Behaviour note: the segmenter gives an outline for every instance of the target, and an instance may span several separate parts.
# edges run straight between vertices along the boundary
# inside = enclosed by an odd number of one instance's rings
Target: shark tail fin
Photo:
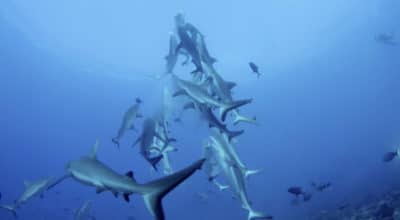
[[[165,220],[165,217],[162,205],[162,199],[172,190],[183,182],[193,174],[196,170],[201,169],[204,162],[204,158],[183,169],[170,175],[151,182],[145,184],[145,187],[148,188],[147,192],[143,194],[143,197],[148,210],[154,216],[156,220]]]
[[[228,103],[224,106],[222,107],[221,112],[221,117],[222,121],[225,121],[226,119],[227,113],[232,110],[236,109],[244,105],[248,104],[252,102],[252,99],[244,99],[246,100],[233,101],[235,102]]]
[[[214,180],[213,183],[217,186],[220,191],[223,191],[229,188],[229,186],[227,185],[220,184],[220,183]]]
[[[12,205],[1,205],[0,208],[4,209],[8,211],[16,218],[17,218],[16,207]]]
[[[258,212],[251,209],[249,209],[248,212],[249,212],[248,217],[247,219],[249,220],[264,219],[273,219],[273,216],[267,215],[261,212]]]
[[[249,117],[243,116],[238,113],[236,113],[235,116],[233,124],[236,125],[240,123],[240,122],[244,122],[252,124],[257,124],[257,122],[256,117]]]
[[[243,171],[245,178],[249,178],[249,176],[257,174],[262,172],[262,170],[247,170],[247,169]]]

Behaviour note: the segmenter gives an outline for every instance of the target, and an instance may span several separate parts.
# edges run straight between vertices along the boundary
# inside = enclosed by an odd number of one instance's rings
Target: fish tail
[[[248,117],[240,115],[237,111],[234,115],[234,119],[233,124],[236,125],[240,123],[240,122],[244,122],[257,125],[256,117]]]
[[[263,219],[273,219],[273,216],[267,215],[261,212],[258,212],[251,209],[248,209],[248,218],[247,218],[248,220]]]
[[[243,100],[236,101],[229,103],[222,107],[221,111],[222,111],[221,117],[222,121],[225,121],[226,119],[227,113],[244,105],[248,104],[252,102],[252,99],[247,99]]]
[[[245,179],[246,178],[247,178],[252,175],[258,174],[259,173],[263,171],[261,170],[247,170],[247,168],[244,172]]]
[[[148,183],[144,185],[148,190],[143,194],[143,198],[145,202],[146,206],[150,213],[154,216],[156,220],[165,220],[165,217],[162,205],[162,200],[166,195],[183,182],[188,178],[193,175],[195,171],[201,168],[205,160],[202,159],[183,169],[170,175]]]
[[[4,209],[8,211],[16,218],[17,218],[16,207],[17,206],[11,205],[1,205],[0,208]]]

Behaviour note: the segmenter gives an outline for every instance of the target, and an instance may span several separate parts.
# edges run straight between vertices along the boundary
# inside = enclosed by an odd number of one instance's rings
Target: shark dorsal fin
[[[234,82],[226,81],[227,86],[229,90],[232,90],[233,88],[237,86],[238,85]]]
[[[26,188],[32,184],[28,181],[26,179],[24,182],[24,185]]]
[[[126,176],[131,178],[132,180],[136,182],[136,179],[135,179],[133,171],[130,171],[125,174]]]
[[[93,146],[89,156],[93,159],[97,159],[97,154],[99,143],[99,142],[97,139],[95,143]]]

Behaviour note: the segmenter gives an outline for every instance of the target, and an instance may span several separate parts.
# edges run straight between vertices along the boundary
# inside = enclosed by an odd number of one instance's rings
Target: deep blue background
[[[261,168],[265,172],[250,179],[248,190],[255,208],[273,215],[278,219],[306,219],[324,209],[329,210],[346,201],[357,205],[392,188],[399,188],[399,160],[387,165],[380,162],[383,153],[400,146],[400,47],[392,47],[376,43],[373,37],[382,32],[395,32],[400,41],[400,2],[393,0],[340,0],[319,2],[308,0],[217,2],[209,0],[199,1],[115,1],[73,0],[63,1],[41,0],[34,1],[4,0],[0,2],[0,159],[2,204],[11,203],[23,190],[23,181],[62,175],[66,161],[86,155],[97,137],[101,140],[99,158],[119,172],[134,171],[139,181],[144,182],[153,178],[146,164],[136,150],[129,147],[136,137],[134,133],[125,138],[121,150],[116,150],[109,140],[117,131],[123,113],[137,96],[145,101],[141,112],[150,117],[160,105],[164,81],[154,81],[147,75],[162,73],[168,45],[168,32],[173,28],[173,15],[180,11],[205,34],[210,51],[219,61],[215,66],[224,78],[239,83],[233,94],[238,98],[253,97],[255,102],[242,109],[245,114],[257,116],[260,126],[240,125],[247,130],[238,142],[237,149],[245,163],[251,168]],[[97,196],[94,189],[69,181],[45,195],[45,199],[35,199],[19,210],[20,219],[71,219],[71,214],[63,208],[77,209],[87,198],[93,200],[93,211],[98,219],[123,219],[130,215],[140,219],[151,219],[140,197],[135,197],[129,206],[122,199],[116,200],[109,192]],[[246,219],[246,213],[228,192],[212,194],[205,204],[195,194],[213,189],[202,172],[198,173],[169,195],[164,202],[168,219]],[[173,134],[178,140],[179,152],[172,155],[174,168],[181,168],[200,157],[202,144],[207,135],[206,127],[194,113],[186,113],[183,125],[173,126]],[[292,197],[286,193],[287,187],[294,185],[306,186],[312,181],[333,181],[334,187],[325,193],[316,195],[310,203],[297,206],[291,204]],[[258,64],[263,75],[259,80],[249,73],[247,63],[250,59]],[[185,77],[191,67],[179,67],[176,72]],[[0,219],[11,219],[10,214],[0,210]]]

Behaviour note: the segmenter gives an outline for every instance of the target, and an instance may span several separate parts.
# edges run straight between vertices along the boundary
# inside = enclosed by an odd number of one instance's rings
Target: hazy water
[[[141,112],[150,117],[160,104],[164,81],[154,81],[145,75],[162,73],[168,45],[168,32],[173,28],[173,16],[180,11],[184,11],[188,19],[204,33],[210,51],[218,60],[216,67],[225,78],[239,83],[233,94],[239,98],[253,97],[255,102],[243,108],[244,113],[257,116],[260,126],[240,125],[247,131],[239,140],[237,150],[250,168],[261,168],[265,172],[250,179],[248,191],[255,208],[270,213],[278,219],[305,219],[322,209],[332,209],[344,201],[359,203],[390,189],[399,187],[399,161],[385,165],[380,160],[384,152],[395,149],[400,143],[400,47],[391,47],[374,42],[374,38],[378,33],[395,31],[400,42],[400,2],[393,0],[339,0],[318,3],[310,0],[237,2],[225,1],[106,1],[78,0],[62,1],[40,0],[35,1],[1,0],[0,5],[0,126],[1,204],[10,204],[23,190],[23,181],[62,175],[66,161],[85,155],[97,137],[101,140],[99,158],[114,169],[122,173],[132,169],[141,183],[152,179],[148,166],[135,149],[128,147],[137,136],[133,133],[124,139],[122,149],[116,150],[110,140],[117,130],[123,113],[137,96],[145,101]],[[71,214],[63,208],[76,209],[87,199],[93,200],[93,212],[98,219],[124,219],[128,216],[134,216],[138,219],[151,219],[140,197],[134,197],[130,205],[108,193],[96,195],[95,189],[69,181],[46,194],[44,199],[36,199],[19,210],[20,219],[71,219]],[[212,189],[216,191],[201,171],[165,198],[164,204],[168,219],[246,219],[246,213],[229,193],[215,193],[205,204],[194,194]],[[173,125],[173,134],[178,140],[179,152],[172,154],[174,168],[181,168],[200,157],[203,140],[207,137],[206,127],[192,113],[186,113],[183,125]],[[307,185],[313,181],[333,181],[333,188],[325,193],[314,196],[310,203],[297,206],[291,204],[292,197],[285,192],[290,185]],[[258,64],[263,75],[259,80],[250,73],[247,64],[250,60]],[[177,73],[186,77],[191,67],[179,67]],[[9,214],[0,209],[0,219],[13,219]]]

